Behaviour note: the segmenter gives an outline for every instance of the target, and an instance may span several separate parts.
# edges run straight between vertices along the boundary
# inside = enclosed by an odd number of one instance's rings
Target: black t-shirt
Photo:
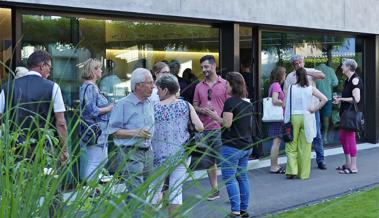
[[[229,146],[234,147],[241,150],[250,148],[252,141],[252,107],[251,103],[245,101],[239,98],[234,97],[230,97],[225,101],[224,105],[223,112],[229,112],[233,113],[233,119],[231,127],[223,129],[222,134],[222,140],[223,144]]]
[[[360,89],[360,100],[358,104],[357,103],[358,109],[358,110],[362,112],[363,110],[363,83],[361,78],[360,78],[356,73],[352,75],[350,79],[346,79],[345,81],[344,88],[342,92],[342,98],[348,98],[353,96],[352,93],[352,91],[356,88]],[[344,101],[342,101],[341,104],[340,110],[340,114],[342,114],[342,112],[348,109],[352,104]],[[356,78],[355,82],[356,81],[358,80],[359,81],[355,84],[354,85],[353,80]]]

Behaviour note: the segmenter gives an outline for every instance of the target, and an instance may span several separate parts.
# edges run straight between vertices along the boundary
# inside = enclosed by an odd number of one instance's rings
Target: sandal
[[[352,171],[352,170],[348,168],[344,168],[346,169],[339,171],[339,174],[355,174],[358,172],[356,171]]]
[[[340,165],[342,166],[338,166],[336,169],[336,170],[343,171],[348,168],[346,168],[346,165]]]
[[[285,174],[285,169],[282,167],[281,166],[278,170],[274,171],[271,171],[270,169],[270,173],[275,174]]]

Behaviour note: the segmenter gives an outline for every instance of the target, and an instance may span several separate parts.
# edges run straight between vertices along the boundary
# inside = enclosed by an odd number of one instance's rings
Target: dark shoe
[[[249,218],[250,217],[249,213],[245,212],[247,211],[242,211],[241,209],[240,213],[240,217],[245,218]]]
[[[286,175],[286,178],[289,179],[295,179],[296,177],[296,175]]]
[[[229,214],[224,218],[237,218],[242,217],[238,214],[231,213]]]
[[[322,170],[326,170],[327,168],[325,163],[319,163],[318,166],[318,168]]]
[[[346,166],[344,165],[340,165],[342,166],[338,166],[336,169],[336,170],[341,171],[346,169]]]
[[[219,190],[212,190],[212,193],[208,196],[207,200],[210,201],[212,201],[220,198],[220,194]]]
[[[270,173],[277,174],[285,174],[285,169],[282,167],[281,166],[278,170],[274,171],[270,171]]]

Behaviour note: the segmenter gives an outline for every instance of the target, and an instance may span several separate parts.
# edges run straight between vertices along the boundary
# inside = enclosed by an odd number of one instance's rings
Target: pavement
[[[261,217],[265,215],[320,202],[326,199],[334,198],[366,187],[379,186],[379,144],[365,144],[358,145],[358,174],[342,175],[334,168],[343,164],[345,159],[341,148],[337,148],[326,150],[326,158],[327,170],[319,170],[313,158],[312,162],[311,175],[309,180],[287,180],[284,175],[272,174],[269,173],[269,160],[255,161],[249,163],[250,194],[249,207],[248,212],[255,217]],[[210,188],[208,178],[204,178],[205,171],[199,171],[195,176],[200,179],[195,179],[186,183],[183,188],[184,192],[184,204],[195,205],[194,207],[188,208],[188,212],[184,217],[203,218],[216,218],[223,217],[230,212],[230,205],[227,193],[220,176],[218,177],[220,186],[221,198],[214,201],[206,201],[205,197]],[[285,157],[281,157],[280,162],[285,164]]]

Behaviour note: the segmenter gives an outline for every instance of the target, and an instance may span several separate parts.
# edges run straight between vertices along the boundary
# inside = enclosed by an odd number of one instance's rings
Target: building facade
[[[164,0],[160,1],[148,0],[140,1],[125,0],[103,1],[99,0],[65,1],[41,0],[20,0],[12,1],[2,0],[0,4],[0,76],[2,82],[10,77],[10,69],[24,64],[28,56],[36,49],[44,49],[52,54],[54,68],[50,78],[60,84],[68,111],[68,120],[76,120],[79,99],[78,94],[80,85],[78,64],[90,57],[94,57],[104,61],[104,75],[117,75],[121,81],[108,95],[115,101],[130,91],[129,74],[137,67],[151,68],[158,61],[177,61],[181,64],[179,75],[188,67],[200,80],[202,76],[199,61],[200,57],[209,53],[216,57],[220,73],[231,71],[239,71],[244,74],[251,89],[250,96],[256,103],[267,95],[268,78],[272,69],[277,66],[284,66],[288,72],[293,71],[288,60],[294,54],[300,54],[305,56],[306,67],[318,67],[322,64],[326,64],[332,68],[339,81],[338,86],[333,87],[333,92],[341,93],[344,79],[339,68],[343,58],[354,58],[359,65],[359,73],[364,82],[366,130],[360,138],[362,142],[379,143],[379,27],[375,18],[379,7],[379,1],[375,0],[356,1],[352,0],[305,0],[301,1],[285,0],[263,1],[239,0],[235,1],[217,0],[202,1],[198,0]],[[338,107],[333,107],[328,133],[324,131],[325,139],[329,144],[338,143]],[[256,110],[261,111],[261,104],[255,104]]]

